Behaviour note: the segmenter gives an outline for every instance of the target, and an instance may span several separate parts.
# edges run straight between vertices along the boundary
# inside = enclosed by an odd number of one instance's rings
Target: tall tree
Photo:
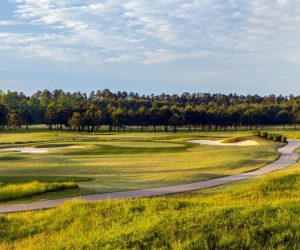
[[[21,123],[19,114],[15,111],[13,111],[9,113],[8,116],[8,127],[14,130],[15,131],[18,125],[19,127]]]
[[[75,131],[77,127],[77,129],[80,133],[81,129],[82,123],[82,117],[80,113],[78,112],[74,112],[69,120],[69,122],[68,122],[70,127],[73,128],[74,132]]]

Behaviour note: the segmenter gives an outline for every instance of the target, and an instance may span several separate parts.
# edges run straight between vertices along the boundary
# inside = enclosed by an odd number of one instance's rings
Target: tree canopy
[[[166,132],[170,126],[176,132],[178,126],[186,126],[191,130],[197,127],[212,129],[226,129],[230,126],[235,128],[242,125],[247,129],[260,126],[282,124],[298,124],[300,120],[300,96],[281,96],[271,95],[267,96],[251,95],[195,93],[188,93],[168,95],[163,93],[159,95],[140,95],[136,93],[118,92],[114,93],[107,89],[94,91],[89,94],[78,92],[71,93],[60,90],[48,91],[38,91],[29,97],[22,92],[0,91],[0,128],[8,127],[14,129],[18,126],[34,124],[47,124],[49,129],[66,127],[72,130],[93,132],[103,125],[107,125],[109,129],[117,131],[138,126],[143,132],[145,127],[153,126],[154,130],[159,130],[163,128]]]

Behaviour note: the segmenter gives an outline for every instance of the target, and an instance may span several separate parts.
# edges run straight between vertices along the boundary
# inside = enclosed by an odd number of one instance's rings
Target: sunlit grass
[[[241,147],[220,147],[200,145],[193,143],[187,143],[185,139],[157,141],[147,140],[139,141],[115,140],[108,142],[102,142],[77,138],[77,141],[64,141],[33,143],[32,147],[48,148],[53,144],[54,148],[45,154],[23,154],[15,152],[0,152],[0,172],[0,176],[7,177],[13,176],[17,179],[24,176],[73,177],[91,178],[94,180],[79,183],[80,187],[99,192],[111,192],[172,185],[210,179],[218,177],[252,170],[261,167],[279,157],[275,149],[283,144],[252,137],[259,142],[259,146]],[[84,146],[85,147],[72,149],[64,146]],[[18,147],[24,146],[18,143]]]
[[[253,137],[251,136],[234,136],[236,137],[232,137],[222,140],[222,143],[236,143],[244,141],[253,139]]]
[[[95,203],[71,202],[57,209],[41,212],[29,212],[0,217],[0,233],[1,249],[300,249],[300,220],[300,173],[296,167],[284,172],[276,173],[245,182],[183,195],[159,198],[111,201]]]
[[[19,198],[21,198],[44,193],[51,192],[68,189],[78,188],[77,184],[73,182],[66,182],[60,183],[56,182],[52,183],[43,183],[36,181],[33,182],[16,184],[11,184],[1,185],[0,188],[0,201],[4,201],[13,200]]]

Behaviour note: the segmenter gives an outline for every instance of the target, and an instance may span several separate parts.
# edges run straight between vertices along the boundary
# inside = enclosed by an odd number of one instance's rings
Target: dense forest
[[[300,122],[300,96],[292,96],[287,97],[271,95],[267,96],[228,94],[188,93],[169,95],[165,94],[155,95],[140,95],[136,93],[119,92],[113,93],[107,89],[92,91],[89,95],[79,92],[71,93],[60,90],[48,91],[38,91],[29,97],[21,92],[0,92],[0,125],[2,129],[15,129],[22,126],[27,127],[32,124],[47,124],[50,130],[67,128],[70,130],[96,132],[103,124],[111,131],[130,130],[136,125],[143,132],[149,125],[156,131],[166,131],[171,128],[175,133],[178,127],[185,126],[191,131],[197,128],[208,130],[236,128],[242,126],[246,129],[254,129],[261,128],[265,125],[283,125],[287,124],[297,126]]]

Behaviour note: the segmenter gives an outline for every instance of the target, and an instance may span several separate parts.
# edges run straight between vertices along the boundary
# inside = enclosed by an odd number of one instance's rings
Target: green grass
[[[262,177],[233,184],[186,194],[156,198],[112,201],[96,203],[70,202],[59,208],[40,212],[31,212],[7,215],[0,215],[0,249],[300,249],[300,173],[299,164],[287,170]],[[278,157],[276,149],[284,144],[252,136],[252,132],[199,132],[193,133],[181,132],[177,134],[167,133],[98,133],[94,135],[83,133],[35,131],[20,132],[10,134],[0,133],[1,148],[22,147],[51,148],[47,154],[28,154],[0,151],[0,202],[2,187],[4,196],[15,199],[10,201],[2,201],[1,205],[12,204],[96,193],[138,189],[199,181],[249,171],[263,166]],[[256,140],[260,145],[247,147],[219,147],[189,143],[191,139],[225,140],[231,142],[243,140]],[[68,182],[79,184],[80,188],[58,189]],[[85,148],[67,148],[70,146],[82,146]],[[38,190],[47,190],[45,194]],[[297,133],[289,130],[288,133]]]
[[[42,182],[46,183],[57,182],[77,182],[75,183],[82,182],[86,182],[94,180],[92,179],[94,178],[84,177],[62,176],[20,176],[16,178],[17,177],[11,176],[0,176],[0,184],[20,184],[29,182],[34,181]]]
[[[41,212],[31,212],[0,216],[0,249],[300,249],[300,173],[299,164],[292,168],[258,178],[212,189],[174,196],[155,198],[111,201],[95,203],[70,202],[59,208]]]
[[[210,179],[248,171],[261,167],[278,157],[277,148],[284,144],[253,137],[250,133],[215,132],[207,133],[202,132],[196,133],[114,133],[110,134],[100,133],[95,135],[84,133],[71,133],[63,132],[59,133],[54,132],[35,132],[0,134],[2,148],[19,147],[52,148],[47,154],[27,154],[15,152],[0,151],[0,179],[7,178],[15,182],[19,182],[25,178],[31,181],[43,181],[43,178],[48,178],[48,182],[55,181],[59,178],[67,180],[74,177],[88,180],[78,183],[84,195],[87,192],[100,193],[139,189],[172,185]],[[222,139],[231,138],[238,136],[249,136],[259,142],[259,146],[241,147],[219,147],[195,144],[186,142],[192,139]],[[82,146],[85,148],[69,148],[70,145],[75,146]]]
[[[15,155],[7,155],[3,156],[0,156],[0,161],[18,161],[25,160],[26,158],[26,157]]]
[[[187,150],[197,146],[197,145],[190,143],[183,142],[179,143],[173,143],[167,142],[163,143],[150,141],[146,142],[130,141],[125,142],[103,142],[96,144],[91,145],[84,148],[80,150],[72,151],[66,151],[65,155],[117,155],[146,154],[150,154],[154,155],[156,154],[167,153],[186,152]]]
[[[16,199],[45,193],[68,189],[78,188],[77,184],[73,182],[64,182],[60,183],[56,182],[50,183],[43,183],[36,181],[32,182],[17,184],[8,184],[0,186],[0,201],[7,201]]]
[[[56,148],[69,147],[74,145],[75,144],[67,143],[52,143],[48,144],[44,143],[46,144],[36,145],[35,148]]]
[[[156,141],[148,142],[144,142],[138,141],[136,142],[132,141],[128,141],[126,142],[103,142],[99,143],[100,145],[113,146],[119,147],[136,148],[171,148],[184,147],[185,145],[179,143],[161,142],[154,142]]]

